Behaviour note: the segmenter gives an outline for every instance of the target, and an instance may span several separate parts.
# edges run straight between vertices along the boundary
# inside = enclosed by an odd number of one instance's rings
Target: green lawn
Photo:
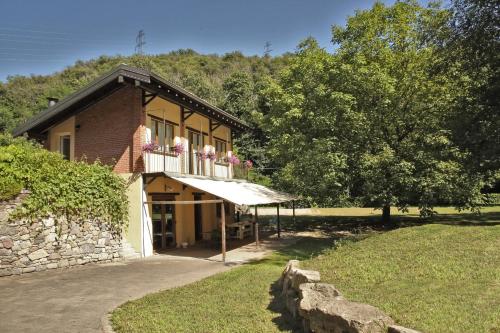
[[[283,317],[283,305],[277,300],[273,301],[272,290],[273,285],[280,275],[288,259],[295,258],[301,260],[309,258],[323,249],[333,244],[331,239],[302,239],[295,246],[278,251],[257,263],[245,265],[186,286],[149,295],[141,299],[126,303],[112,313],[112,325],[116,332],[197,332],[271,332],[294,331],[294,323],[285,313]]]
[[[332,283],[349,299],[372,304],[382,309],[400,324],[427,332],[498,332],[500,328],[500,225],[492,226],[458,226],[438,224],[404,228],[385,233],[376,234],[359,241],[340,242],[340,246],[304,263],[306,267],[320,271],[323,281]]]
[[[319,270],[324,280],[335,284],[349,299],[363,301],[382,308],[400,324],[430,332],[496,332],[500,326],[500,207],[493,207],[479,216],[448,211],[432,220],[435,224],[427,224],[413,216],[399,216],[397,222],[406,227],[387,232],[376,229],[373,216],[353,216],[351,210],[343,216],[298,216],[296,225],[288,215],[282,219],[285,229],[321,229],[334,238],[307,238],[292,246],[282,250],[257,263],[242,266],[186,286],[150,295],[136,301],[128,302],[113,312],[112,322],[116,332],[291,332],[297,328],[284,311],[279,299],[274,297],[273,287],[288,259],[295,258],[305,261],[304,265]],[[348,230],[355,230],[355,235],[345,235]]]

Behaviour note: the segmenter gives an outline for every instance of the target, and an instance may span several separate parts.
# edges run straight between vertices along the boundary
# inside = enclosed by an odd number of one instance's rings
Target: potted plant
[[[228,163],[232,164],[233,165],[239,165],[240,163],[240,162],[239,158],[235,155],[230,155],[228,159]]]
[[[184,153],[185,149],[184,144],[179,142],[174,145],[172,149],[175,155],[178,156]]]
[[[153,143],[147,143],[142,146],[142,151],[148,153],[150,153],[155,151],[160,147],[157,144],[152,142]]]

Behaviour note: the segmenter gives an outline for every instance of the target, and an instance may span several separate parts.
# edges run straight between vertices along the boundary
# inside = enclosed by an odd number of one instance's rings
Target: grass
[[[305,238],[299,241],[295,246],[280,250],[259,262],[237,267],[227,272],[221,273],[186,286],[152,294],[138,300],[125,303],[112,313],[111,323],[116,332],[267,332],[279,332],[286,331],[290,332],[296,330],[296,324],[284,313],[282,304],[277,300],[272,301],[273,285],[279,277],[287,261],[292,258],[303,260],[307,259],[333,244],[331,239],[309,239]]]
[[[366,302],[381,308],[401,324],[428,332],[498,332],[500,324],[500,207],[492,207],[479,216],[471,214],[459,214],[451,210],[443,210],[439,216],[424,221],[409,214],[396,217],[399,224],[405,227],[387,232],[377,229],[379,217],[355,215],[350,210],[343,213],[347,216],[298,216],[294,225],[291,216],[283,216],[282,223],[286,229],[321,230],[336,238],[305,238],[292,246],[276,252],[260,262],[242,266],[186,286],[149,295],[141,299],[125,303],[112,313],[112,324],[117,332],[290,332],[298,330],[296,324],[284,311],[279,298],[274,296],[274,285],[288,259],[300,259],[305,266],[321,271],[323,280],[333,283],[348,299]],[[355,231],[354,235],[346,231]]]
[[[486,226],[461,226],[431,224],[422,226],[400,229],[385,233],[376,234],[358,241],[343,241],[337,248],[329,250],[320,256],[304,262],[305,267],[320,271],[323,281],[333,283],[348,299],[368,303],[381,308],[400,324],[426,332],[491,332],[500,330],[500,225]]]

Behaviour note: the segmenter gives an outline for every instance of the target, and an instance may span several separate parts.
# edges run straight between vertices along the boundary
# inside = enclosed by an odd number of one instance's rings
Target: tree
[[[349,113],[353,98],[342,93],[336,93],[331,90],[331,82],[337,78],[333,74],[334,57],[319,47],[315,39],[309,38],[301,43],[295,56],[284,70],[277,81],[269,80],[262,91],[269,109],[260,108],[268,112],[262,115],[262,125],[269,137],[269,153],[273,164],[279,171],[274,174],[273,181],[279,187],[291,192],[301,194],[308,204],[317,204],[325,206],[341,205],[348,196],[349,177],[347,173],[348,159],[347,147],[342,147],[345,141],[338,138],[350,134],[345,130],[356,116]]]
[[[450,123],[454,132],[453,140],[469,154],[469,167],[491,177],[500,167],[500,3],[496,1],[472,0],[453,0],[452,5],[452,18],[449,25],[453,32],[451,40],[442,49],[445,60],[444,65],[446,69],[453,68],[458,77],[461,92],[455,100],[453,112],[450,117]]]
[[[279,137],[270,140],[274,161],[284,168],[278,178],[283,186],[312,199],[319,204],[328,204],[348,200],[382,208],[384,222],[391,225],[390,206],[405,210],[411,204],[418,205],[422,215],[432,214],[432,207],[439,203],[453,203],[461,207],[473,207],[480,198],[481,178],[465,172],[464,155],[452,141],[447,122],[451,103],[458,90],[447,74],[435,71],[439,59],[437,49],[450,36],[447,28],[448,12],[434,5],[424,9],[412,0],[387,6],[377,2],[371,10],[359,11],[348,19],[346,27],[333,27],[333,42],[339,46],[333,56],[319,48],[315,42],[307,41],[299,46],[296,58],[282,76],[269,90],[273,105],[265,123],[269,133],[276,132]]]
[[[222,108],[246,122],[252,130],[237,134],[234,142],[238,153],[241,157],[252,161],[255,169],[259,170],[262,173],[267,165],[267,154],[264,147],[267,140],[264,134],[260,128],[255,118],[257,114],[257,101],[254,83],[251,76],[247,73],[243,72],[235,72],[224,81],[222,86],[224,93],[224,100]]]

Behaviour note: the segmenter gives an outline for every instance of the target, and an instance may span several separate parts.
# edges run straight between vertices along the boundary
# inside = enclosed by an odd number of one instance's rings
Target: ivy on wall
[[[126,183],[122,178],[112,172],[111,168],[103,165],[97,161],[91,164],[80,161],[76,162],[64,160],[61,154],[47,151],[37,144],[22,138],[13,138],[7,135],[0,134],[0,200],[6,200],[18,193],[23,188],[28,190],[32,193],[24,200],[22,205],[13,213],[11,217],[33,219],[46,217],[50,215],[59,216],[64,216],[69,220],[76,221],[84,219],[95,219],[112,224],[118,228],[126,225],[128,213],[128,201],[126,193]]]

